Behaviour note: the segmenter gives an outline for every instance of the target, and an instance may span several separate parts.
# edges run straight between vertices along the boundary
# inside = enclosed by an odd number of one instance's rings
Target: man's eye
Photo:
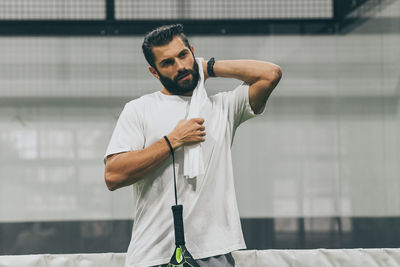
[[[163,61],[163,64],[164,66],[173,65],[173,60],[167,60]]]
[[[180,58],[184,58],[187,54],[187,52],[182,52],[179,56]]]

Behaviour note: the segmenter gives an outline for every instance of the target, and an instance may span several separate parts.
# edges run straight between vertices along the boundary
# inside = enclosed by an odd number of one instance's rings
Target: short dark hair
[[[158,46],[162,46],[167,44],[171,42],[174,37],[176,36],[180,37],[185,44],[189,49],[190,46],[188,40],[183,31],[183,24],[175,24],[173,25],[165,25],[157,28],[147,34],[144,39],[142,46],[142,50],[147,61],[152,67],[156,68],[155,63],[155,59],[153,51],[153,47]]]

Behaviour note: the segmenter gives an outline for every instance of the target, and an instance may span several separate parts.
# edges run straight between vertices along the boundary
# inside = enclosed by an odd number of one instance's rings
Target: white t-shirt
[[[182,147],[175,151],[175,164],[177,177],[178,204],[183,204],[183,215],[186,247],[195,259],[203,258],[227,253],[240,249],[246,248],[242,232],[235,193],[231,152],[231,147],[236,128],[244,121],[256,116],[249,105],[249,85],[243,84],[232,91],[220,93],[210,97],[201,112],[201,117],[205,119],[204,125],[206,133],[205,140],[201,145],[204,161],[205,175],[191,179],[183,178],[183,151]],[[125,267],[144,267],[168,263],[174,251],[175,246],[173,220],[171,206],[175,204],[173,179],[172,158],[171,156],[133,185],[134,195],[133,203],[134,207],[134,222],[131,240],[126,257]],[[189,108],[191,97],[172,95],[165,95],[159,91],[145,95],[126,104],[119,118],[111,139],[105,156],[117,153],[135,150],[141,150],[149,146],[171,132],[179,121],[186,118]]]

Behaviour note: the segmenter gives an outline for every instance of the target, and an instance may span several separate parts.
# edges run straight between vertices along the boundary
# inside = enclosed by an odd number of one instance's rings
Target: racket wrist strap
[[[164,136],[164,138],[166,141],[169,147],[170,151],[172,155],[174,154],[174,150],[168,138],[166,137],[168,136]]]
[[[170,150],[172,157],[172,163],[174,164],[172,164],[174,176],[174,186],[175,200],[175,204],[178,205],[177,193],[176,182],[175,164],[174,151],[174,150],[168,138],[166,137],[168,136],[164,136],[164,138],[166,141],[170,149]]]

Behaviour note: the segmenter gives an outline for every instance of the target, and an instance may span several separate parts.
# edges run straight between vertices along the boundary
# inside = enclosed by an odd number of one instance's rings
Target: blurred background
[[[271,61],[282,67],[284,76],[269,100],[265,114],[240,126],[233,145],[235,184],[245,240],[249,249],[302,248],[400,247],[400,0],[162,0],[0,0],[0,254],[125,252],[129,243],[132,224],[132,189],[128,187],[110,193],[105,186],[103,156],[120,111],[125,103],[144,94],[160,90],[160,84],[148,71],[140,48],[145,32],[163,24],[182,23],[198,57],[222,59],[254,59]],[[240,81],[218,78],[207,81],[206,88],[210,94],[234,89]]]

